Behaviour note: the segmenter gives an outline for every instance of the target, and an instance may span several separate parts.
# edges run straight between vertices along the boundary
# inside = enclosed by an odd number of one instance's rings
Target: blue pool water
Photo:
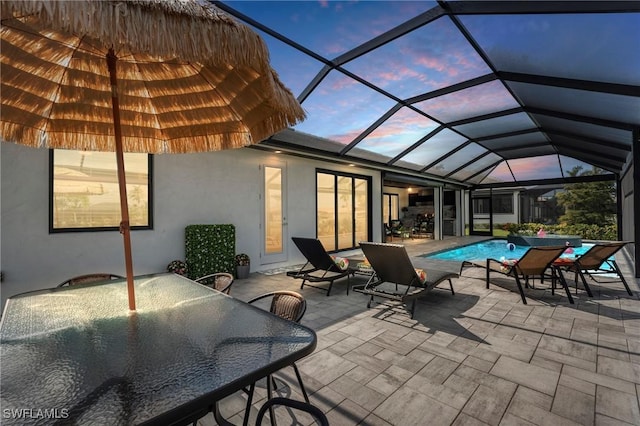
[[[506,240],[490,240],[448,250],[433,254],[423,256],[430,259],[457,261],[487,260],[487,258],[500,259],[503,257],[509,259],[520,259],[530,247],[526,246],[515,246],[514,250],[509,250]],[[593,245],[590,244],[584,244],[580,247],[573,248],[574,253],[565,253],[561,256],[571,258],[584,253]]]

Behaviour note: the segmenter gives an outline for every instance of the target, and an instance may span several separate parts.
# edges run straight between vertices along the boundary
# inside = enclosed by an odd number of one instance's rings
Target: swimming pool
[[[506,240],[495,239],[476,243],[432,254],[423,255],[422,257],[431,259],[455,261],[463,262],[464,261],[484,261],[488,258],[499,259],[503,258],[512,259],[521,258],[530,247],[528,246],[521,246],[513,245],[514,249],[510,251]],[[580,247],[573,248],[573,253],[565,253],[561,256],[572,258],[578,255],[584,254],[593,244],[584,244]]]

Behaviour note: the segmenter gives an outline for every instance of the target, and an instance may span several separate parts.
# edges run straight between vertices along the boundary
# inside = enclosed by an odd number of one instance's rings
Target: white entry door
[[[287,261],[287,249],[288,235],[287,231],[286,168],[286,163],[282,162],[271,162],[261,166],[262,184],[262,192],[261,196],[262,206],[262,222],[261,226],[262,232],[261,264],[266,264]]]

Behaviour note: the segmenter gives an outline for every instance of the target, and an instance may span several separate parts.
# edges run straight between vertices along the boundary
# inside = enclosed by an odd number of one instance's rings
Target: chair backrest
[[[378,277],[381,281],[414,286],[421,286],[419,278],[411,261],[403,245],[383,243],[365,242],[359,242],[360,246],[365,256]]]
[[[229,295],[232,284],[234,281],[233,275],[229,273],[220,272],[211,274],[193,280],[202,284]]]
[[[516,265],[516,270],[522,274],[527,275],[542,275],[546,269],[566,250],[566,246],[541,246],[539,247],[531,247],[519,260]]]
[[[302,319],[306,310],[306,300],[302,295],[296,292],[282,290],[264,294],[250,300],[246,303],[252,304],[264,299],[271,298],[271,302],[269,310],[272,313],[280,317],[291,321],[298,322]]]
[[[604,262],[625,246],[628,242],[620,241],[622,242],[616,242],[598,243],[594,245],[586,252],[578,258],[581,268],[589,270],[598,270]]]
[[[114,279],[121,279],[126,278],[117,274],[105,273],[92,273],[73,277],[66,280],[58,285],[57,287],[69,286],[74,285],[103,281],[106,281]]]
[[[335,262],[326,251],[322,244],[318,239],[301,237],[292,237],[293,241],[303,255],[311,265],[315,268],[327,271],[342,272],[335,264]]]

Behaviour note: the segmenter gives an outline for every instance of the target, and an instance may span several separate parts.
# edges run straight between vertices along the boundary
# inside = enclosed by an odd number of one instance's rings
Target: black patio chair
[[[349,292],[349,276],[350,272],[348,268],[342,269],[337,265],[335,261],[327,252],[320,241],[314,238],[292,237],[293,241],[301,253],[303,254],[307,261],[298,271],[290,271],[286,275],[296,278],[302,279],[301,290],[305,285],[326,291],[329,297],[334,281],[347,277],[347,295]],[[326,287],[317,286],[309,283],[321,283],[328,282],[330,286]]]
[[[229,294],[231,287],[234,282],[234,278],[232,274],[221,272],[203,276],[194,280],[195,281],[202,284],[212,288],[226,294]]]
[[[444,281],[449,281],[451,292],[455,295],[451,279],[460,276],[456,273],[429,269],[426,273],[426,280],[422,280],[412,263],[403,245],[367,242],[360,242],[360,246],[364,254],[374,271],[371,277],[366,284],[353,286],[353,290],[371,296],[367,305],[368,309],[376,297],[399,301],[404,304],[411,302],[410,312],[413,319],[415,311],[416,300]]]
[[[263,294],[248,301],[249,304],[255,304],[263,300],[270,300],[269,312],[289,321],[300,322],[306,311],[306,300],[301,294],[291,291],[280,290]],[[304,398],[307,404],[311,403],[303,383],[301,375],[295,363],[291,363]],[[255,385],[255,383],[245,390],[248,395],[245,414],[245,422],[248,417]],[[272,375],[267,376],[267,389],[268,399],[271,399],[272,389],[277,389],[277,385]],[[274,419],[273,407],[269,407],[271,419]]]

